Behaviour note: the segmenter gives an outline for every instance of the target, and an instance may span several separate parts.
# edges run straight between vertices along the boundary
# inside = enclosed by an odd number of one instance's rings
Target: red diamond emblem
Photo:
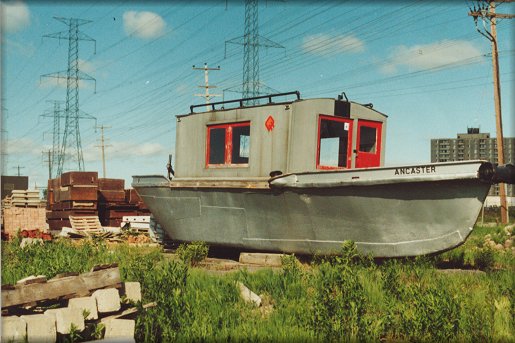
[[[274,128],[275,124],[275,122],[272,116],[270,115],[265,122],[265,126],[266,128],[269,132]]]

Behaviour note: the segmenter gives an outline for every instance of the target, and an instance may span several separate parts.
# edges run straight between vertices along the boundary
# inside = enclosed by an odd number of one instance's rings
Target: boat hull
[[[179,242],[203,241],[210,245],[224,246],[245,250],[254,250],[301,254],[333,254],[339,252],[343,241],[350,240],[355,242],[359,251],[374,257],[397,257],[430,254],[450,249],[463,243],[471,232],[491,185],[480,181],[477,177],[463,178],[434,177],[427,181],[418,178],[414,181],[395,182],[333,183],[329,185],[308,183],[303,186],[284,184],[276,188],[272,180],[269,188],[257,189],[247,188],[173,187],[173,183],[164,178],[135,176],[133,185],[157,220],[172,239]],[[310,177],[317,176],[310,172]]]

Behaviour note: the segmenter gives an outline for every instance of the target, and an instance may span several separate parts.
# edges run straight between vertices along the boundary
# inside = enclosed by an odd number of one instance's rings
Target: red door
[[[376,167],[380,166],[381,146],[381,141],[382,123],[378,122],[363,120],[358,120],[356,154],[356,160],[355,164],[357,168]]]

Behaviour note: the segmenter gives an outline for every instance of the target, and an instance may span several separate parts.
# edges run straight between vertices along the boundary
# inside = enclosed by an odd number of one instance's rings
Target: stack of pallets
[[[10,199],[10,207],[36,208],[41,207],[42,204],[40,199],[38,190],[13,190]]]
[[[98,216],[97,205],[98,177],[98,172],[68,172],[62,174],[59,178],[48,180],[47,215],[47,220],[49,225],[52,230],[60,230],[64,227],[70,227],[70,223],[69,216]]]

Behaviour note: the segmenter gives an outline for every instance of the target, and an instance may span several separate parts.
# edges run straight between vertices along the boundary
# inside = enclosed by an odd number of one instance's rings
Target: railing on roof
[[[209,104],[205,104],[191,105],[190,108],[190,113],[193,113],[194,108],[200,107],[211,106],[211,109],[214,110],[216,105],[221,105],[233,103],[239,103],[239,107],[244,107],[244,103],[253,100],[268,99],[268,104],[273,103],[272,98],[276,97],[292,95],[296,95],[298,101],[300,99],[300,91],[291,91],[293,92],[280,93],[261,96],[231,100],[215,102]]]

